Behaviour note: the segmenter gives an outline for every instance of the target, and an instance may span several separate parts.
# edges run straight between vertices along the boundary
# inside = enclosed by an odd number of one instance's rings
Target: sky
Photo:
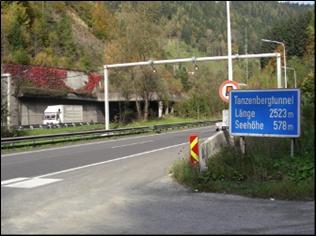
[[[315,1],[279,1],[282,2],[296,3],[301,4],[307,4],[314,5],[315,3]]]

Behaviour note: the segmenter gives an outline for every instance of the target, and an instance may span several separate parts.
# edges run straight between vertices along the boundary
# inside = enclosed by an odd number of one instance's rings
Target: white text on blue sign
[[[300,137],[300,123],[299,119],[300,115],[300,91],[297,89],[270,89],[268,90],[235,90],[230,93],[230,102],[229,100],[230,116],[229,120],[230,122],[229,129],[231,134],[235,136],[252,136],[285,137]]]

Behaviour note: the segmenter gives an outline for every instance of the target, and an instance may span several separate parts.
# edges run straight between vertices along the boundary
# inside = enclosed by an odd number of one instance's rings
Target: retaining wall
[[[227,131],[220,131],[213,135],[214,136],[208,138],[200,144],[200,167],[202,171],[206,170],[206,160],[215,154],[220,151],[221,148],[227,145],[229,145],[229,135]]]

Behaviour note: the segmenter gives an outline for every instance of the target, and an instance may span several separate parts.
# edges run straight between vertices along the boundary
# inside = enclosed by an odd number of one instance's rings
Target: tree
[[[30,37],[28,29],[30,21],[29,17],[27,13],[27,9],[19,2],[15,2],[8,4],[1,4],[1,6],[5,8],[1,12],[1,30],[3,41],[8,43],[7,47],[8,51],[5,57],[9,61],[20,63],[28,63],[29,59],[27,49],[29,43]]]
[[[316,50],[315,47],[316,43],[315,38],[315,32],[314,19],[312,16],[308,25],[306,28],[306,29],[305,33],[307,37],[305,49],[304,54],[304,58],[307,63],[308,61],[309,66],[313,69],[315,69],[315,58],[314,60]],[[313,14],[311,13],[310,13],[311,15]]]
[[[148,2],[144,2],[136,4],[127,2],[128,3],[123,3],[122,11],[117,16],[118,21],[116,26],[118,28],[112,41],[106,45],[106,50],[105,59],[107,63],[116,62],[126,62],[143,61],[156,58],[161,58],[163,54],[162,47],[162,42],[159,40],[162,33],[160,28],[157,24],[158,21],[157,16],[158,7],[157,3]],[[133,69],[129,71],[130,75],[130,80],[135,96],[144,99],[143,116],[144,121],[148,119],[148,115],[149,103],[153,94],[156,90],[158,83],[157,76],[149,69],[142,68],[140,69]],[[138,118],[141,119],[141,108],[140,101],[136,98],[136,105],[138,113]]]
[[[78,51],[77,53],[77,48],[74,42],[71,25],[70,20],[66,13],[63,13],[62,16],[61,20],[57,23],[57,27],[56,32],[58,36],[58,47],[57,51],[59,56],[63,56],[67,57],[67,65],[63,66],[69,67],[73,66],[75,61],[76,61],[79,56]]]
[[[91,19],[93,32],[94,32],[96,36],[102,40],[106,40],[110,38],[111,34],[111,29],[114,23],[113,15],[109,12],[104,2],[95,2],[94,6],[91,9]]]

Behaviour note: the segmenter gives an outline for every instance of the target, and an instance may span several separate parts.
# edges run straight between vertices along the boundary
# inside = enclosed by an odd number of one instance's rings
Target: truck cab
[[[57,124],[61,123],[61,113],[62,115],[61,107],[57,106],[49,106],[45,109],[44,113],[44,117],[43,124]]]

